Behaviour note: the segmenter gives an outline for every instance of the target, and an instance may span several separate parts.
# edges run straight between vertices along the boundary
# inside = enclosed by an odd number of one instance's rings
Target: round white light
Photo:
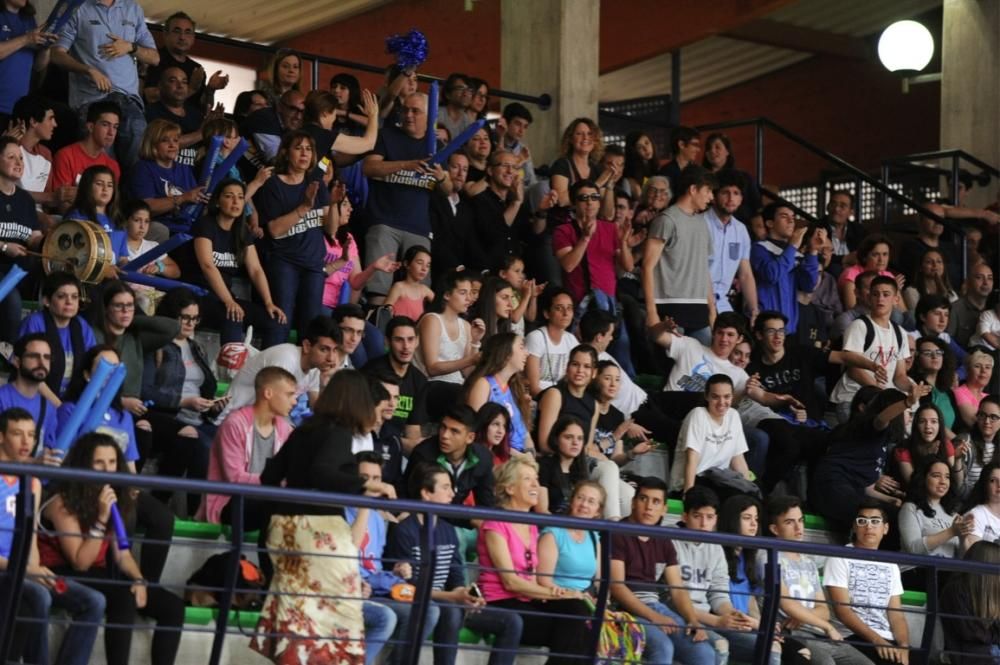
[[[926,27],[916,21],[904,20],[894,23],[885,29],[878,42],[878,53],[880,61],[890,71],[921,71],[929,64],[934,52],[934,43],[932,35]]]

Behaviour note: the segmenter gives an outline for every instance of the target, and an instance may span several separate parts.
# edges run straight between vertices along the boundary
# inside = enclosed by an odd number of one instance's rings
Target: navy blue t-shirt
[[[40,229],[35,204],[29,193],[19,188],[15,188],[14,192],[9,196],[0,192],[0,245],[4,242],[25,245],[33,232]],[[7,270],[16,260],[12,258],[0,253],[0,268]]]
[[[437,185],[433,176],[406,169],[381,178],[370,178],[370,190],[367,206],[371,225],[381,224],[429,238],[431,232],[429,212],[429,192]],[[426,158],[428,154],[426,140],[412,138],[402,131],[393,127],[385,127],[380,131],[373,153],[384,157],[384,161],[402,161]]]
[[[0,61],[0,113],[10,114],[15,101],[28,94],[36,52],[34,48],[23,47]],[[0,42],[13,40],[35,29],[37,25],[34,17],[23,18],[16,13],[0,8]]]
[[[330,205],[329,193],[321,181],[312,209],[280,237],[274,237],[269,227],[269,222],[295,209],[301,202],[311,179],[307,177],[298,185],[287,184],[276,176],[267,180],[254,196],[253,201],[258,211],[260,224],[265,229],[264,248],[268,259],[276,258],[308,270],[323,271],[326,252],[323,225],[323,208]]]
[[[145,113],[147,121],[151,121],[155,119],[165,119],[180,126],[182,134],[187,134],[199,131],[204,121],[203,112],[193,104],[186,105],[184,116],[176,115],[161,102],[157,102],[148,106]],[[179,152],[176,162],[194,168],[198,151],[202,144],[200,141],[186,148],[182,148]]]
[[[196,179],[191,167],[175,162],[168,168],[164,168],[151,160],[138,160],[129,179],[131,197],[138,199],[165,198],[182,195],[197,186]],[[191,224],[183,215],[184,206],[178,211],[173,211],[157,216],[154,220],[165,224],[173,234],[189,231]]]
[[[236,232],[242,232],[244,248],[254,244],[254,237],[244,229],[242,219],[238,219],[233,222],[233,228],[228,231],[221,228],[214,217],[206,216],[198,220],[193,226],[191,235],[194,239],[206,238],[212,243],[213,257],[213,262],[220,273],[227,288],[231,288],[233,279],[241,276],[241,257],[237,257],[235,238]],[[209,285],[196,260],[194,268],[189,274],[197,284]]]

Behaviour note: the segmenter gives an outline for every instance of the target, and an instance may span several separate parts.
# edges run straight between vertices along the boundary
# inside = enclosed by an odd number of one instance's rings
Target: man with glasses
[[[909,638],[907,622],[900,603],[903,590],[898,564],[840,558],[833,558],[827,561],[824,571],[824,584],[834,609],[838,629],[848,641],[854,642],[858,650],[878,665],[909,665]],[[866,499],[859,505],[852,527],[852,541],[846,547],[869,550],[877,550],[884,537],[889,533],[888,517],[881,503],[873,499]]]
[[[35,448],[30,455],[34,457],[38,455],[38,442],[46,449],[54,448],[57,428],[56,408],[41,394],[40,389],[48,377],[51,364],[51,348],[44,333],[33,333],[21,337],[15,343],[10,361],[14,369],[14,373],[9,383],[0,387],[0,412],[16,407],[23,409],[30,413],[36,424],[37,435]]]
[[[196,25],[193,19],[184,12],[176,12],[167,18],[164,24],[163,45],[158,51],[160,58],[159,64],[148,68],[145,75],[143,94],[147,103],[152,104],[160,99],[159,81],[162,75],[168,68],[177,67],[184,71],[190,83],[189,98],[196,103],[206,81],[206,73],[202,65],[188,56],[196,41]],[[228,86],[229,77],[218,70],[208,79],[200,105],[206,108],[211,106],[214,92]]]
[[[473,99],[474,91],[470,83],[469,77],[461,73],[451,73],[444,84],[443,89],[445,104],[438,115],[438,124],[447,130],[452,139],[462,133],[474,121],[468,112]]]
[[[712,204],[704,215],[713,243],[713,253],[710,259],[710,270],[717,312],[733,311],[728,295],[734,283],[734,278],[738,280],[743,298],[744,309],[753,323],[759,311],[756,284],[750,264],[750,254],[751,242],[747,226],[734,216],[743,201],[744,179],[741,174],[730,169],[724,169],[716,174],[717,183]]]
[[[532,220],[524,203],[524,192],[523,183],[518,173],[519,161],[513,154],[505,150],[498,150],[489,155],[487,167],[487,188],[471,199],[481,246],[486,254],[487,267],[497,271],[502,265],[504,258],[510,255],[524,256],[524,249],[531,241],[534,235],[544,231],[545,220]],[[547,196],[541,205],[548,206],[552,200]]]
[[[370,225],[366,238],[365,264],[370,264],[385,255],[399,256],[415,244],[431,249],[430,192],[438,187],[446,194],[453,190],[448,173],[438,164],[430,165],[426,136],[428,95],[416,92],[404,98],[401,106],[402,122],[399,128],[387,125],[380,130],[374,150],[364,158],[362,165],[364,175],[369,178],[370,188],[366,209]],[[366,288],[371,303],[378,306],[383,302],[391,284],[391,275],[378,270],[368,282]]]
[[[788,638],[808,648],[811,653],[809,660],[812,665],[872,665],[870,660],[845,641],[843,636],[831,620],[830,611],[821,585],[817,564],[810,555],[787,552],[777,552],[781,579],[780,588],[779,619],[785,627],[786,649],[790,646]],[[804,517],[799,497],[777,494],[767,501],[766,511],[770,534],[779,539],[800,542],[804,540]],[[760,579],[764,579],[764,565],[768,553],[760,549],[757,561]]]
[[[290,131],[301,129],[305,110],[305,96],[297,90],[290,90],[282,94],[276,107],[265,107],[250,114],[241,128],[242,135],[250,139],[256,151],[257,158],[271,164],[276,157],[283,135]]]

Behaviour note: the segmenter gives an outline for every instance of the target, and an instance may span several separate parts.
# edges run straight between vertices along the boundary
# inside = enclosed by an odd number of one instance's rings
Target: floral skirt
[[[250,647],[280,665],[363,665],[365,652],[358,550],[352,541],[350,528],[345,520],[338,516],[304,515],[300,516],[278,515],[272,517],[267,541],[275,570],[257,628],[259,635],[253,638]]]

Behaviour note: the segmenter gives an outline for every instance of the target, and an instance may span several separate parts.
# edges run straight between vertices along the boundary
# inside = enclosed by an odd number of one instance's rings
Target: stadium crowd
[[[20,604],[15,654],[26,663],[87,664],[102,619],[108,664],[128,663],[132,624],[140,614],[157,622],[150,659],[156,665],[175,662],[185,600],[160,584],[176,516],[227,525],[233,518],[228,498],[129,490],[128,474],[145,473],[660,524],[671,498],[682,498],[684,528],[801,541],[805,511],[817,514],[849,545],[1000,563],[1000,397],[989,393],[1000,334],[993,251],[974,244],[964,273],[956,238],[931,216],[914,217],[914,233],[901,239],[876,233],[854,218],[851,192],[832,191],[822,220],[806,224],[786,201],[763,199],[752,176],[738,168],[729,137],[677,126],[664,161],[647,133],[634,132],[622,146],[606,145],[597,122],[581,116],[564,129],[559,158],[547,165],[532,160],[530,109],[512,102],[441,164],[431,157],[492,110],[486,81],[456,72],[442,83],[440,108],[430,109],[413,68],[388,67],[384,88],[372,94],[349,73],[336,74],[326,89],[305,91],[299,54],[279,50],[263,86],[241,92],[233,110],[214,103],[229,78],[195,61],[196,23],[182,12],[168,18],[158,48],[134,0],[85,0],[57,35],[40,26],[29,0],[4,0],[0,30],[0,278],[18,267],[29,275],[0,302],[0,334],[10,378],[0,389],[0,460],[112,471],[123,476],[115,486],[65,482],[35,488],[39,518]],[[278,662],[372,663],[384,648],[393,663],[406,655],[389,641],[406,633],[419,562],[422,516],[363,509],[249,502],[244,524],[260,531],[262,573],[269,586],[253,648]],[[432,603],[424,624],[438,664],[455,663],[461,627],[494,637],[490,664],[513,663],[518,645],[547,646],[560,664],[584,650],[600,544],[593,531],[530,526],[510,521],[436,521]],[[759,628],[760,561],[753,551],[659,538],[615,536],[612,544],[611,597],[643,662],[713,665],[750,660]],[[900,596],[928,581],[893,565],[854,560],[849,549],[820,570],[810,556],[782,554],[781,640],[773,646],[771,663],[907,664],[909,639]],[[951,662],[1000,662],[1000,581],[956,573],[942,591],[942,610],[979,618],[943,622]],[[140,267],[143,274],[179,282],[133,283],[113,270],[87,284],[53,258],[49,237],[68,224],[95,225],[110,237],[111,265],[122,266],[182,233],[194,238]],[[127,367],[126,377],[99,427],[61,450],[56,442],[102,361]],[[1000,222],[997,212],[931,199],[923,206],[980,239]],[[139,557],[113,546],[112,505],[147,539]],[[4,478],[0,557],[10,557],[18,478]],[[46,620],[54,607],[73,617],[54,660],[50,658]],[[196,175],[243,152],[213,191]],[[44,97],[36,84],[43,74],[69,84]],[[333,554],[320,565],[301,566],[303,554]],[[220,354],[206,352],[206,331],[218,334]]]

